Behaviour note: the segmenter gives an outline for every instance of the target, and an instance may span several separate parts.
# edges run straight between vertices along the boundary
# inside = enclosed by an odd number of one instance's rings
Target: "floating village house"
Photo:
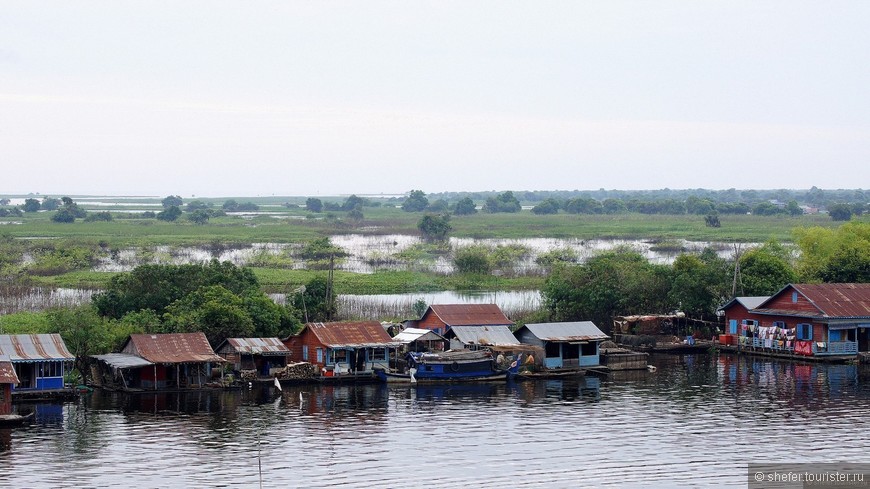
[[[194,388],[202,387],[209,382],[213,365],[223,364],[225,360],[215,354],[204,334],[200,333],[134,334],[130,336],[119,353],[94,356],[93,373],[94,382],[99,386],[127,390],[164,390]]]
[[[508,326],[502,325],[462,326],[457,325],[450,328],[444,337],[450,340],[450,350],[467,349],[472,350],[496,347],[506,347],[511,348],[520,346],[520,342],[513,334]]]
[[[510,321],[496,304],[442,304],[429,306],[421,318],[406,325],[412,327],[431,330],[443,335],[451,328],[457,326],[505,326],[509,328],[514,326],[514,322]]]
[[[0,356],[0,415],[6,415],[12,413],[11,395],[12,389],[19,381],[14,368],[8,356]]]
[[[443,351],[449,349],[449,341],[442,336],[435,332],[427,329],[411,328],[407,328],[402,331],[393,337],[393,341],[402,345],[404,351],[423,352]]]
[[[771,297],[769,296],[749,296],[745,297],[736,297],[718,309],[717,314],[723,314],[726,318],[725,332],[718,337],[721,344],[736,344],[738,338],[740,334],[740,329],[739,318],[748,318],[748,311],[757,307]]]
[[[256,377],[263,378],[273,377],[287,366],[290,356],[290,351],[279,338],[227,338],[214,351],[231,365],[234,371],[240,373],[248,371],[254,371]]]
[[[13,388],[17,391],[47,391],[64,389],[64,376],[71,367],[74,357],[68,350],[63,340],[59,334],[21,334],[17,335],[0,335],[0,356],[8,357],[19,380],[18,385]]]
[[[790,284],[756,306],[748,309],[739,306],[739,301],[733,301],[723,307],[726,323],[730,329],[734,324],[738,329],[738,347],[762,353],[805,356],[823,359],[853,359],[861,352],[869,352],[868,338],[870,331],[870,284],[841,283],[837,284]]]
[[[543,348],[544,354],[543,367],[549,369],[573,369],[600,365],[600,353],[599,346],[601,342],[609,338],[593,323],[589,321],[569,322],[527,324],[519,328],[514,334],[523,344],[533,345]]]
[[[320,368],[322,375],[328,377],[350,374],[359,375],[371,375],[376,367],[387,369],[393,352],[401,345],[393,340],[379,321],[359,321],[353,322],[309,323],[297,334],[282,340],[290,351],[293,359],[311,363]]]

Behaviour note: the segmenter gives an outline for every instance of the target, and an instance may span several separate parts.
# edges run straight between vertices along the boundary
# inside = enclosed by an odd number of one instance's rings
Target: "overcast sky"
[[[3,1],[0,13],[0,193],[219,196],[373,194],[426,191],[706,188],[869,188],[870,179],[870,1],[525,1],[495,1],[125,2],[32,2]]]

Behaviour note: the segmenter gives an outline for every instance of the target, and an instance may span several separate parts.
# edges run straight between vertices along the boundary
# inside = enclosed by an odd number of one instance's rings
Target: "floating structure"
[[[446,338],[450,340],[450,350],[467,349],[471,350],[480,349],[487,349],[493,347],[515,347],[520,345],[521,343],[514,335],[508,326],[502,325],[460,326],[457,325],[450,328],[444,336]]]
[[[406,321],[405,326],[409,327],[432,330],[443,335],[456,326],[505,326],[509,328],[514,327],[514,322],[507,318],[496,304],[440,304],[429,306],[419,320]]]
[[[14,385],[18,384],[19,380],[12,364],[8,356],[0,356],[0,416],[6,416],[12,414],[12,389]]]
[[[376,368],[388,369],[391,356],[395,355],[401,344],[393,340],[379,321],[358,321],[351,322],[307,323],[299,333],[284,339],[283,342],[291,352],[292,358],[311,363],[317,367],[323,379],[347,379],[372,378]]]
[[[63,340],[59,334],[18,334],[16,335],[0,335],[0,355],[8,358],[18,379],[17,385],[12,388],[15,394],[36,394],[52,392],[63,392],[65,388],[64,379],[65,375],[70,369],[75,358],[68,350]]]
[[[215,353],[231,365],[237,378],[244,380],[269,380],[279,377],[286,372],[286,368],[290,362],[290,351],[279,338],[227,338],[215,349]]]
[[[840,361],[854,360],[870,351],[870,284],[853,283],[790,284],[756,305],[735,299],[722,307],[729,335],[721,346],[724,350],[778,357],[798,358],[807,360]]]
[[[193,333],[143,334],[134,334],[129,337],[119,353],[92,356],[91,371],[94,384],[100,387],[130,391],[157,390],[179,390],[206,387],[212,380],[212,370],[214,366],[223,364],[226,360],[215,354],[203,332]]]
[[[424,352],[433,351],[444,351],[449,349],[450,341],[437,333],[427,329],[411,328],[407,328],[392,337],[393,341],[401,344],[404,351]]]
[[[541,373],[553,375],[563,375],[582,372],[585,368],[601,366],[601,360],[599,348],[601,342],[606,340],[610,337],[603,333],[592,321],[581,321],[577,322],[533,323],[521,327],[513,333],[521,343],[542,348],[544,352]]]
[[[409,384],[424,383],[504,381],[509,375],[518,372],[518,361],[514,363],[508,370],[498,368],[491,352],[485,351],[459,350],[453,350],[438,353],[411,353],[407,354],[408,372],[396,372],[382,368],[376,369],[376,374],[381,381],[391,383],[405,383]]]

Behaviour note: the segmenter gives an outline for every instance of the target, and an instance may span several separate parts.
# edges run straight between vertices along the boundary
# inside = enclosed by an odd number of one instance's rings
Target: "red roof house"
[[[514,322],[507,318],[496,304],[440,304],[429,306],[423,316],[412,326],[417,328],[433,330],[442,335],[454,326],[514,326]]]
[[[323,376],[354,375],[371,375],[376,367],[387,369],[391,351],[401,345],[394,341],[380,322],[374,321],[357,321],[351,322],[307,323],[300,332],[283,340],[294,360],[309,362],[319,367]]]

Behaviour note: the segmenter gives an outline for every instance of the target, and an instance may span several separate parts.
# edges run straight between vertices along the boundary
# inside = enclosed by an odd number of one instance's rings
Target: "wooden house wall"
[[[295,361],[306,361],[322,368],[325,364],[326,348],[317,337],[310,329],[305,329],[301,335],[291,337],[289,340],[285,341],[285,345],[290,351],[291,358]],[[323,354],[320,362],[317,362],[317,348],[323,349]],[[308,346],[308,355],[307,359],[303,357],[303,346]]]
[[[432,330],[437,332],[442,335],[446,332],[447,326],[437,315],[429,311],[424,317],[420,319],[416,326],[417,328],[424,329]]]
[[[0,415],[11,414],[12,410],[12,403],[11,398],[12,384],[0,384]]]
[[[793,303],[793,293],[797,291],[792,287],[788,287],[775,296],[768,302],[763,307],[767,309],[771,309],[806,312],[808,315],[815,316],[821,313],[812,303],[799,293],[797,293],[797,301]]]
[[[544,342],[538,338],[527,328],[523,328],[519,333],[518,340],[523,344],[541,347],[544,348]]]

